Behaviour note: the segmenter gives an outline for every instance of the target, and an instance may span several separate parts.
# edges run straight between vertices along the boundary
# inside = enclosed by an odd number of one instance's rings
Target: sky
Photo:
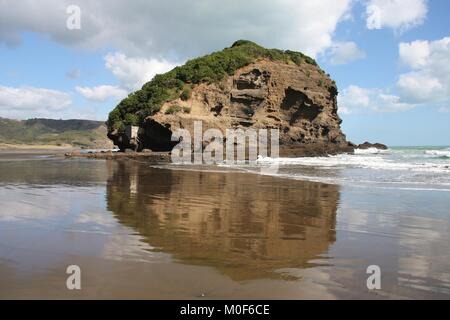
[[[108,114],[120,100],[139,88],[156,74],[166,72],[189,59],[228,47],[237,39],[249,39],[265,47],[301,51],[316,59],[319,65],[337,82],[339,114],[343,120],[342,127],[349,140],[359,144],[364,141],[381,142],[391,145],[450,145],[450,22],[447,16],[450,11],[450,2],[446,0],[194,0],[97,0],[0,0],[0,117],[19,119],[42,117],[61,119],[76,118],[106,120]]]

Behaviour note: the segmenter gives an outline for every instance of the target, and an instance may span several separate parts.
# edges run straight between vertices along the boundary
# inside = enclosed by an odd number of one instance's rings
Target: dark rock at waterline
[[[357,149],[364,149],[375,148],[381,150],[386,150],[389,148],[385,145],[380,143],[371,143],[366,141],[362,144],[359,144],[357,147]]]

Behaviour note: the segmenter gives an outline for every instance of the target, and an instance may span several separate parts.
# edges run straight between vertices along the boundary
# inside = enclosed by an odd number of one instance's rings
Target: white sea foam
[[[355,154],[376,154],[385,153],[389,151],[387,150],[383,150],[375,148],[371,147],[373,148],[363,149],[356,149],[354,150]]]
[[[360,150],[353,154],[346,154],[324,157],[276,158],[262,157],[258,158],[258,164],[264,164],[277,163],[279,167],[278,175],[288,178],[355,186],[362,186],[385,187],[397,189],[432,190],[436,189],[450,191],[450,160],[442,155],[450,154],[450,149],[445,149],[417,147],[411,148],[394,148],[384,151],[373,149]]]
[[[427,155],[438,156],[450,158],[450,151],[449,149],[446,149],[442,150],[426,150],[424,153]]]
[[[271,163],[277,163],[280,165],[294,165],[320,167],[351,168],[360,168],[380,170],[400,170],[420,172],[441,172],[450,173],[450,163],[441,163],[421,161],[419,162],[405,162],[395,161],[387,157],[376,155],[365,156],[361,155],[336,155],[338,156],[320,157],[288,158],[274,158],[262,157],[258,158],[258,163],[262,164]]]

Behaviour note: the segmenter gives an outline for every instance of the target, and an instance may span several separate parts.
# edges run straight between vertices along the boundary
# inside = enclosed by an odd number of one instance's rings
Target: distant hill
[[[40,118],[25,120],[15,120],[0,118],[0,144],[17,145],[43,145],[66,146],[93,148],[101,148],[113,146],[107,137],[107,129],[105,123],[100,121],[86,120],[64,120],[44,119]]]

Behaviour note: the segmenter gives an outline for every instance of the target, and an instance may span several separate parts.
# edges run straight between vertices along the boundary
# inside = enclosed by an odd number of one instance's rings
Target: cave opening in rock
[[[167,151],[171,151],[178,141],[171,141],[172,131],[167,127],[153,120],[145,122],[144,129],[145,127],[144,134],[140,136],[140,138],[142,144],[142,148],[151,149],[149,150],[160,152]]]
[[[285,96],[280,107],[285,110],[290,110],[294,111],[290,121],[291,125],[300,119],[304,119],[312,121],[321,113],[321,109],[318,105],[314,104],[312,100],[308,98],[306,94],[298,90],[288,87],[285,91]]]
[[[238,79],[235,80],[235,85],[238,90],[254,89],[258,89],[266,85],[267,85],[268,80],[270,77],[270,73],[266,71],[261,71],[258,69],[254,69],[248,73],[244,73],[240,75]]]

